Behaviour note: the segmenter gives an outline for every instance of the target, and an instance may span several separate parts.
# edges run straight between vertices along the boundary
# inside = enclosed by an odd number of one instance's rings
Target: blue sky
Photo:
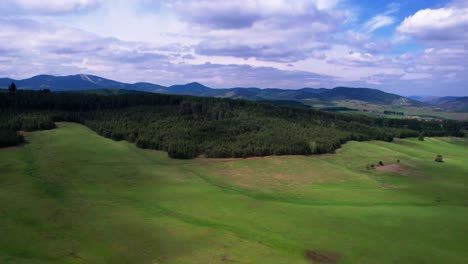
[[[370,0],[240,0],[236,1],[182,0],[3,0],[0,4],[0,77],[26,78],[39,74],[67,75],[81,73],[91,74],[126,82],[144,81],[167,85],[197,81],[212,87],[266,87],[285,88],[352,86],[376,88],[405,95],[468,95],[468,1],[414,0],[396,1]]]

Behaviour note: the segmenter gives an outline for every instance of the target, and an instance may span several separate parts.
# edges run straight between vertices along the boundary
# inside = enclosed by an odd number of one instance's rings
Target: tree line
[[[101,135],[116,140],[126,140],[134,143],[139,147],[167,151],[170,157],[188,159],[202,154],[208,157],[248,157],[253,156],[328,153],[332,153],[344,143],[350,140],[379,140],[392,141],[394,137],[416,137],[423,132],[425,136],[463,136],[462,130],[466,123],[448,120],[439,122],[397,119],[374,118],[292,107],[276,106],[272,104],[240,100],[145,93],[114,95],[105,95],[70,93],[60,93],[45,91],[25,91],[19,90],[13,93],[0,93],[0,129],[11,134],[17,131],[30,131],[55,128],[54,122],[61,121],[77,122],[87,126]],[[12,137],[11,142],[16,142]]]

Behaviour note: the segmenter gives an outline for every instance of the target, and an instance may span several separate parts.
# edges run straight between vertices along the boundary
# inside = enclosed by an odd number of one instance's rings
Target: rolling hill
[[[468,96],[463,97],[449,96],[440,97],[432,96],[410,96],[409,98],[425,103],[432,106],[437,109],[450,112],[468,112]]]
[[[441,97],[435,101],[434,105],[446,111],[459,112],[468,112],[468,97]]]
[[[208,87],[196,82],[180,85],[175,85],[167,87],[155,84],[142,82],[131,84],[119,82],[92,75],[79,74],[77,75],[63,76],[39,75],[28,79],[20,80],[15,80],[7,78],[0,78],[0,88],[6,88],[11,82],[15,82],[20,89],[28,89],[32,90],[49,89],[53,91],[73,91],[90,90],[109,89],[116,90],[121,89],[160,93],[167,94],[201,96],[240,99],[245,99],[259,101],[276,101],[280,100],[295,101],[302,101],[314,99],[326,102],[340,100],[356,100],[376,104],[408,106],[419,106],[424,104],[420,102],[398,95],[384,92],[376,89],[362,88],[338,87],[332,89],[318,88],[305,88],[292,90],[272,88],[262,89],[253,87],[249,88],[243,88],[239,87],[224,89],[215,89]],[[100,91],[100,93],[113,93],[106,91]]]
[[[468,185],[466,156],[468,152],[468,139],[448,138],[408,139],[392,142],[349,142],[335,155],[256,158],[252,159],[200,159],[184,161],[170,159],[162,152],[142,150],[125,141],[114,141],[101,137],[82,125],[71,123],[57,123],[58,129],[24,134],[29,143],[19,147],[0,149],[0,165],[2,188],[0,194],[0,263],[74,264],[81,263],[106,263],[121,264],[144,263],[174,264],[199,263],[288,263],[302,264],[323,263],[377,263],[381,264],[448,263],[466,263],[468,238],[466,220],[468,216]],[[380,159],[388,166],[368,171],[365,166]],[[433,162],[434,153],[442,153],[447,160],[444,164]],[[325,262],[313,262],[316,258],[337,260]],[[400,169],[392,171],[383,170],[392,166]]]

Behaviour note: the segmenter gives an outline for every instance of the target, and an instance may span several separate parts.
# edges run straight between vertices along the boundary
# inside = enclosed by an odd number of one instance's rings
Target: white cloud
[[[431,75],[427,73],[406,73],[399,79],[404,80],[413,80],[426,79],[431,77]]]
[[[371,15],[364,25],[351,16],[360,14],[350,1],[326,0],[241,0],[237,1],[193,0],[21,0],[0,0],[0,10],[7,14],[0,18],[0,76],[27,77],[37,74],[74,74],[82,72],[129,82],[144,81],[159,83],[164,85],[194,81],[199,81],[216,87],[249,86],[296,88],[307,86],[323,87],[344,86],[372,86],[392,91],[398,87],[410,87],[418,89],[443,85],[445,80],[452,80],[449,88],[461,94],[468,80],[468,58],[464,26],[463,0],[456,4],[447,5],[443,10],[452,10],[449,16],[440,15],[440,29],[434,30],[432,24],[438,22],[432,12],[439,13],[440,9],[430,9],[429,14],[417,13],[408,18],[395,38],[406,39],[417,38],[426,50],[421,52],[409,50],[402,54],[392,53],[404,48],[404,42],[391,42],[380,34],[374,36],[374,31],[393,24],[400,5],[392,4],[383,7],[385,12]],[[451,32],[451,46],[429,37],[434,31],[445,36]],[[432,21],[424,24],[418,23],[420,14]]]
[[[380,28],[385,27],[391,25],[395,23],[395,18],[390,16],[384,15],[378,15],[373,17],[365,23],[363,27],[363,31],[370,33]]]
[[[417,12],[413,15],[408,17],[399,25],[398,30],[401,34],[407,35],[424,41],[441,42],[447,43],[453,41],[468,41],[468,8],[464,7],[450,6],[437,9],[424,9]]]
[[[59,14],[71,12],[81,11],[97,7],[99,3],[98,0],[3,0],[0,6],[5,9],[11,7],[15,7],[20,10],[29,12],[33,13],[52,14]]]

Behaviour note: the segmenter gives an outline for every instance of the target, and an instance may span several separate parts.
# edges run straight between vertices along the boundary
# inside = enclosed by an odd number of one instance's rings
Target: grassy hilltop
[[[25,134],[28,144],[0,150],[0,263],[274,263],[393,263],[466,263],[468,259],[468,191],[468,142],[466,138],[426,138],[425,142],[414,139],[396,140],[392,143],[378,141],[346,143],[337,153],[317,156],[272,157],[243,159],[209,159],[179,160],[169,159],[165,153],[140,149],[131,143],[114,141],[101,137],[82,125],[60,122],[57,129]],[[389,166],[386,171],[366,169],[366,165],[381,161]],[[443,154],[445,163],[437,163],[433,161],[436,154]]]

